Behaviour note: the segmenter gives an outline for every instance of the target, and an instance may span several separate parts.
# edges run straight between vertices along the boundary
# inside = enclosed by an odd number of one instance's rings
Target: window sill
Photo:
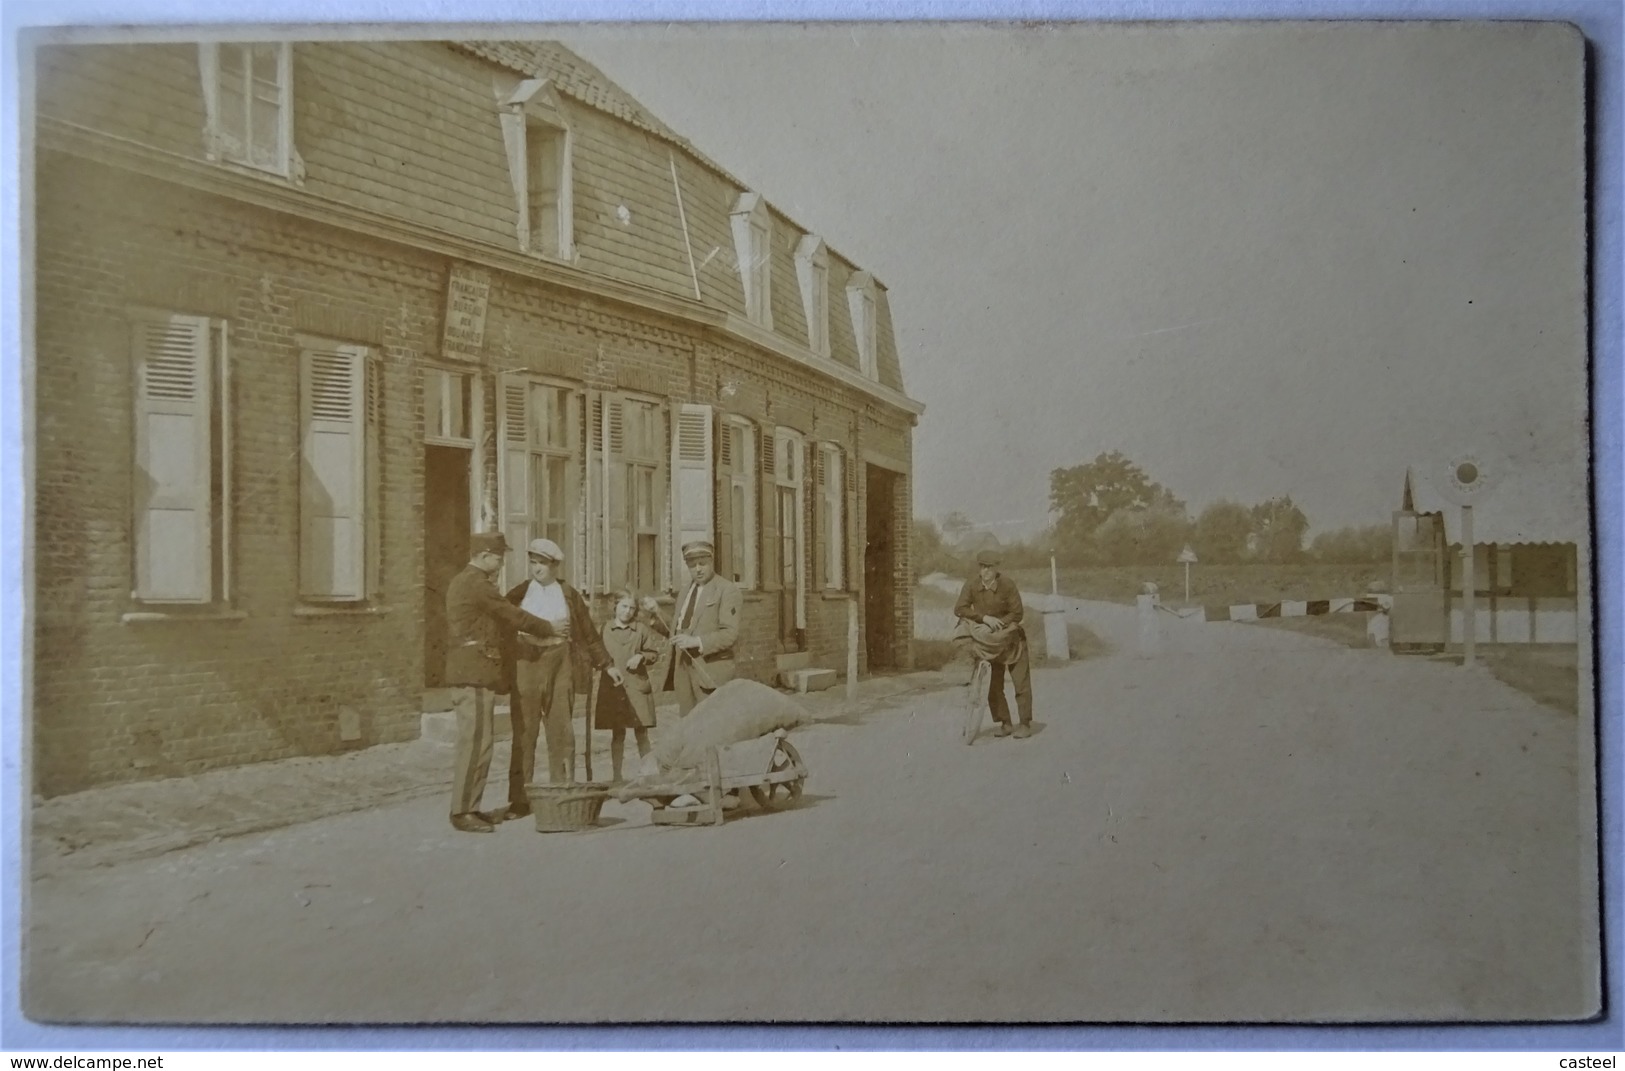
[[[203,621],[210,622],[244,620],[249,616],[245,611],[237,610],[214,609],[195,612],[143,611],[132,611],[121,614],[121,624],[137,624],[167,622]]]
[[[310,618],[333,617],[384,616],[392,612],[393,607],[385,606],[298,606],[292,612],[293,616]]]

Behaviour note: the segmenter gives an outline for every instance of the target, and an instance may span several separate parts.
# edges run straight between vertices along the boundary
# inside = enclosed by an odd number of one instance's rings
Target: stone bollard
[[[1160,653],[1162,648],[1161,623],[1158,617],[1160,600],[1156,585],[1147,581],[1142,588],[1142,592],[1137,598],[1139,637],[1138,655],[1143,658],[1152,657]]]
[[[1059,597],[1052,596],[1041,607],[1047,656],[1049,660],[1070,660],[1070,653],[1065,604]]]
[[[1381,608],[1367,615],[1366,638],[1368,646],[1381,649],[1390,647],[1390,611],[1392,604],[1392,597],[1383,593],[1368,593],[1363,597],[1377,602]]]

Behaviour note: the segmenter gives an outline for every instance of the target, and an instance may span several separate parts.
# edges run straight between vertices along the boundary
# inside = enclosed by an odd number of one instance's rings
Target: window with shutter
[[[786,428],[777,428],[775,435],[777,525],[779,584],[782,591],[792,596],[787,613],[781,615],[781,631],[785,640],[790,640],[789,627],[803,631],[806,627],[806,500],[805,490],[806,472],[804,443],[797,432]]]
[[[863,574],[863,561],[866,550],[862,526],[859,521],[858,482],[859,463],[855,462],[845,466],[846,497],[845,502],[845,516],[847,520],[847,552],[846,589],[854,592],[859,590],[859,581]]]
[[[764,429],[760,437],[762,448],[758,502],[760,518],[759,544],[760,548],[760,581],[765,590],[776,591],[781,588],[777,485],[777,433]]]
[[[620,526],[615,537],[623,565],[612,576],[613,586],[629,586],[643,594],[658,589],[667,574],[662,563],[666,505],[666,407],[659,402],[622,396],[620,400],[619,431],[612,422],[611,447],[619,459],[617,467],[623,489],[611,501]]]
[[[578,393],[568,387],[520,376],[503,376],[499,388],[498,433],[502,456],[499,472],[504,534],[509,547],[502,583],[510,587],[528,577],[527,548],[530,541],[540,538],[552,539],[564,553],[566,563],[581,568],[577,445],[580,440]]]
[[[131,313],[135,456],[132,532],[133,570],[132,597],[140,602],[201,605],[227,602],[230,594],[230,478],[229,367],[226,357],[227,330],[224,321],[141,309]]]
[[[302,598],[324,601],[360,601],[368,598],[368,449],[367,409],[369,356],[367,347],[307,339],[302,341],[300,369],[302,429],[300,583],[299,592]]]
[[[719,453],[717,491],[718,541],[719,569],[746,588],[756,588],[759,584],[757,557],[759,518],[756,502],[758,479],[755,425],[741,418],[731,416],[719,424]]]
[[[716,540],[712,530],[713,510],[713,408],[708,405],[680,403],[675,408],[672,448],[672,493],[674,497],[673,545],[671,556],[675,565],[681,566],[682,547],[693,540]]]
[[[846,514],[846,490],[844,458],[839,446],[825,443],[820,446],[819,492],[821,503],[821,525],[820,536],[823,546],[822,585],[825,590],[841,590],[845,588]]]

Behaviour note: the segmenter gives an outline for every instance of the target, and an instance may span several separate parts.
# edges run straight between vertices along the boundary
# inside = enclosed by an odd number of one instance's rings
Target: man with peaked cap
[[[699,701],[735,676],[734,647],[737,641],[742,605],[741,591],[734,582],[714,572],[714,544],[709,540],[695,540],[683,545],[682,553],[691,575],[690,583],[678,600],[672,642],[674,653],[663,688],[676,690],[680,716],[686,716]]]
[[[997,570],[1001,560],[995,552],[983,551],[977,557],[978,575],[967,580],[955,605],[955,616],[960,619],[997,628],[1013,625],[1006,647],[1001,656],[992,659],[988,700],[991,714],[997,723],[996,736],[1011,735],[1011,718],[1004,690],[1006,666],[1015,690],[1020,722],[1014,734],[1018,739],[1031,736],[1032,700],[1029,658],[1025,634],[1021,626],[1024,610],[1022,597],[1014,581]]]
[[[575,780],[576,739],[573,720],[577,683],[589,685],[592,670],[604,669],[618,682],[620,674],[604,647],[584,596],[558,576],[565,555],[554,541],[544,538],[531,541],[527,547],[529,577],[507,592],[507,602],[552,624],[551,636],[518,635],[511,649],[513,688],[509,699],[513,732],[509,776],[509,805],[505,817],[518,818],[532,813],[525,786],[533,782],[538,735],[545,736],[550,784],[563,784]]]
[[[451,817],[453,828],[466,832],[492,832],[493,816],[479,812],[492,756],[494,733],[493,716],[495,695],[506,689],[503,659],[505,646],[515,630],[546,638],[554,633],[552,624],[505,601],[492,580],[501,567],[508,547],[502,533],[488,532],[471,535],[471,562],[449,583],[446,594],[448,637],[445,683],[458,689],[456,701],[457,738]]]

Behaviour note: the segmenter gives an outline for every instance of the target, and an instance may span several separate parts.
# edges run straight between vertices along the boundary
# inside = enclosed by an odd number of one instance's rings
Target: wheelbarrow
[[[707,750],[704,765],[698,770],[668,771],[651,778],[642,778],[614,790],[614,795],[621,800],[640,799],[652,805],[651,822],[663,825],[722,825],[725,816],[724,797],[739,790],[747,790],[760,808],[771,811],[792,805],[801,798],[808,771],[797,748],[789,741],[787,731],[780,729],[756,739]],[[688,806],[672,806],[682,796],[698,797],[700,803]]]

